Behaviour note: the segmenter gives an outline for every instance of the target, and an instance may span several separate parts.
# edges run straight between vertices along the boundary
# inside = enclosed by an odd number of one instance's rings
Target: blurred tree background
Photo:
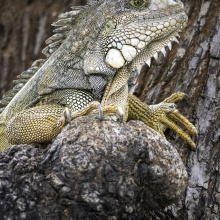
[[[23,0],[19,1],[7,0],[1,0],[0,3],[0,98],[7,91],[13,87],[13,79],[15,79],[17,75],[29,68],[32,63],[37,59],[41,58],[45,58],[41,52],[45,45],[45,40],[51,36],[53,28],[51,25],[57,18],[60,13],[70,10],[70,7],[76,5],[85,5],[87,1],[85,0]]]
[[[141,100],[149,104],[153,104],[159,102],[176,91],[182,91],[188,94],[191,98],[191,103],[187,104],[184,100],[177,105],[180,110],[197,128],[199,132],[197,143],[197,151],[193,152],[172,132],[168,130],[166,133],[170,142],[176,147],[182,158],[188,170],[189,178],[188,186],[184,196],[178,205],[169,206],[164,210],[152,212],[152,219],[213,220],[219,220],[220,210],[220,106],[220,0],[183,0],[189,19],[188,27],[181,33],[180,44],[174,43],[172,51],[167,50],[167,55],[165,58],[160,54],[158,62],[153,59],[151,68],[145,66],[142,70],[134,92]],[[13,87],[13,79],[22,72],[30,67],[31,64],[37,59],[44,58],[40,51],[45,47],[44,41],[51,36],[53,28],[50,24],[57,20],[58,15],[62,12],[69,11],[71,6],[86,4],[87,0],[25,0],[19,1],[7,0],[0,0],[0,97],[7,91]]]

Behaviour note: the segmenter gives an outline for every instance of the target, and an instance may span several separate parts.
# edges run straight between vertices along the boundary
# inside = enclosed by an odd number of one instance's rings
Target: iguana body
[[[184,97],[184,93],[177,93],[159,105],[148,106],[141,102],[135,97],[128,94],[129,89],[128,82],[146,61],[149,66],[152,56],[156,59],[160,51],[165,52],[164,46],[170,46],[172,41],[177,41],[176,36],[186,26],[187,18],[180,1],[166,0],[130,0],[107,0],[95,2],[91,5],[83,8],[73,8],[73,11],[60,15],[60,20],[53,25],[58,26],[64,26],[55,30],[56,34],[46,41],[50,45],[42,51],[47,55],[47,60],[40,62],[39,68],[34,66],[29,72],[35,72],[34,74],[8,104],[0,116],[0,149],[6,149],[11,144],[15,144],[37,142],[42,143],[50,140],[59,133],[63,126],[71,119],[89,113],[98,106],[98,100],[105,114],[111,114],[118,113],[122,115],[124,121],[131,119],[140,119],[163,135],[161,124],[165,124],[176,132],[193,147],[195,145],[187,134],[174,124],[172,120],[182,123],[191,134],[197,133],[195,127],[176,111],[171,103],[180,100]],[[20,85],[19,83],[16,88],[10,92],[3,98],[2,103],[7,104],[14,92]],[[29,78],[28,71],[21,74],[19,82],[24,82],[25,78]],[[68,115],[71,109],[72,115]]]

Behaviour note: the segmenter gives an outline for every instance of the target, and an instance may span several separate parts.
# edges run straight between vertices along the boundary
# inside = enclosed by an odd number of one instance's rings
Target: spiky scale
[[[26,82],[22,83],[19,83],[13,87],[13,91],[19,90],[23,87]]]
[[[74,10],[69,12],[68,15],[68,16],[73,17],[74,17],[80,13],[81,9],[77,10]]]
[[[74,17],[79,14],[79,12],[82,10],[80,9],[78,10],[74,10],[69,12],[63,13],[59,15],[59,19],[65,19],[70,17]]]
[[[146,62],[146,63],[150,68],[151,64],[151,58],[149,58]]]
[[[32,73],[36,72],[38,69],[38,67],[36,66],[34,66],[32,67],[27,70],[27,72]]]
[[[62,41],[60,40],[58,41],[57,41],[48,45],[49,48],[53,48],[58,46],[62,44]]]
[[[52,26],[63,26],[70,25],[72,23],[73,19],[74,18],[65,18],[67,19],[62,19],[57,21],[57,22],[52,23]]]
[[[43,54],[48,58],[51,54],[49,52],[49,46],[47,47],[45,47],[42,51]]]
[[[8,97],[9,98],[13,98],[16,93],[12,90],[8,91],[8,92],[4,94],[2,99],[4,99]]]
[[[170,50],[172,49],[172,45],[170,41],[168,44],[169,45],[167,45]]]
[[[47,60],[45,59],[41,59],[34,61],[32,65],[30,66],[32,67],[36,70],[37,70],[39,66],[43,66],[41,65]]]
[[[87,7],[85,6],[72,6],[71,9],[79,11],[77,10],[83,10]]]
[[[61,40],[66,36],[62,33],[58,33],[53,35],[45,41],[46,44],[50,44],[54,42],[55,41],[60,41]]]
[[[161,51],[162,52],[164,56],[166,56],[166,52],[165,48],[162,48]]]
[[[61,33],[66,32],[70,29],[69,28],[68,26],[64,26],[60,27],[56,29],[53,30],[54,33]]]
[[[34,74],[27,71],[24,71],[23,73],[17,76],[17,78],[29,79],[29,78]]]
[[[24,84],[29,80],[27,79],[17,79],[12,81],[14,82],[12,83],[17,84]]]
[[[155,53],[154,56],[154,57],[157,62],[158,58],[158,53]]]
[[[178,43],[179,43],[178,39],[175,37],[174,36],[173,41],[174,41]]]
[[[6,97],[1,100],[1,104],[4,106],[9,105],[7,104],[11,101],[13,97]]]
[[[39,68],[40,64],[39,66],[35,66],[34,67],[34,62],[31,68],[26,71],[25,71],[21,74],[17,76],[18,79],[22,79],[20,78],[25,79],[29,79],[36,73]],[[35,64],[38,63],[36,62],[40,62],[39,61],[35,62]],[[41,62],[43,62],[42,60]]]

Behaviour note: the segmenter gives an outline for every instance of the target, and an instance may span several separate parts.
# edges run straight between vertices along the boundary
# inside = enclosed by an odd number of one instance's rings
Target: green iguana
[[[184,99],[185,93],[177,92],[158,105],[147,105],[131,94],[129,94],[129,81],[135,78],[138,72],[145,62],[150,65],[152,56],[157,59],[159,51],[165,54],[165,46],[171,47],[171,41],[177,41],[178,32],[186,26],[188,18],[184,11],[184,7],[180,0],[101,0],[82,7],[73,7],[71,11],[60,15],[58,21],[51,25],[59,27],[53,31],[56,33],[45,42],[49,45],[42,51],[48,58],[44,60],[37,60],[30,69],[22,73],[16,81],[17,85],[3,96],[1,103],[7,105],[0,115],[0,150],[4,150],[13,144],[29,143],[36,142],[41,143],[48,142],[60,132],[64,125],[76,117],[88,114],[93,111],[111,115],[119,114],[124,122],[133,119],[142,121],[160,133],[164,136],[163,129],[164,125],[172,129],[194,149],[195,144],[187,133],[180,128],[175,122],[183,124],[190,135],[197,132],[195,127],[175,109],[174,102]]]

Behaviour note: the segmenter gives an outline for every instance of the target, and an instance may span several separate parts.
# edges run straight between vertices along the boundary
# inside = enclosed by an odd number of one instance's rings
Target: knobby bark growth
[[[220,213],[220,111],[219,105],[220,99],[220,11],[220,4],[219,0],[199,0],[193,1],[187,0],[183,0],[189,19],[188,27],[182,32],[179,44],[173,43],[173,49],[169,52],[167,48],[167,55],[165,58],[160,54],[158,62],[154,61],[151,68],[144,67],[137,83],[135,94],[143,101],[149,104],[157,103],[176,91],[181,91],[185,92],[190,96],[191,100],[190,104],[183,102],[179,103],[178,107],[183,114],[196,126],[199,132],[198,136],[196,153],[190,151],[180,138],[176,137],[171,131],[167,131],[168,139],[178,151],[187,169],[189,177],[188,184],[184,197],[179,205],[168,206],[164,211],[151,212],[151,219],[185,219],[183,220],[199,219],[218,220]],[[59,0],[53,1],[48,0],[44,1],[28,0],[23,2],[3,1],[0,4],[0,77],[0,91],[1,95],[7,90],[12,87],[12,79],[30,66],[35,59],[42,58],[41,51],[44,46],[43,42],[52,34],[52,28],[50,25],[57,17],[59,13],[69,10],[73,3],[77,4],[81,1],[74,1],[67,0],[64,2]]]
[[[159,134],[139,121],[131,121],[127,123],[120,123],[106,117],[101,122],[97,115],[91,115],[78,118],[65,127],[53,142],[45,148],[37,144],[13,146],[8,152],[0,153],[0,219],[19,219],[58,220],[62,219],[85,220],[100,220],[133,219],[137,220],[148,219],[151,210],[157,210],[170,204],[176,203],[183,194],[187,181],[187,174],[186,169],[176,149]]]

